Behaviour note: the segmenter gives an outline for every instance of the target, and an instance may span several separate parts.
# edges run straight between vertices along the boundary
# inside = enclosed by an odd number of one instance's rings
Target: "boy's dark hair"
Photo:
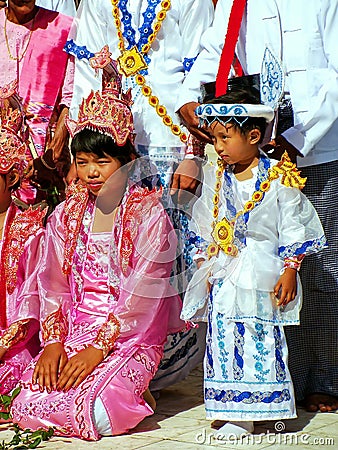
[[[251,91],[249,87],[245,89],[239,89],[235,91],[229,91],[224,95],[207,101],[206,104],[260,104],[256,91]],[[247,117],[247,119],[240,124],[235,118],[230,120],[229,121],[230,117],[219,117],[222,121],[231,123],[241,134],[245,135],[251,130],[256,128],[260,130],[261,134],[261,138],[259,143],[261,143],[264,137],[267,126],[266,119],[262,117]]]
[[[134,146],[129,140],[122,146],[117,145],[113,139],[113,138],[104,134],[85,128],[74,136],[71,145],[71,152],[74,158],[78,152],[93,153],[100,158],[104,158],[105,154],[117,159],[123,165],[127,164],[138,157]]]

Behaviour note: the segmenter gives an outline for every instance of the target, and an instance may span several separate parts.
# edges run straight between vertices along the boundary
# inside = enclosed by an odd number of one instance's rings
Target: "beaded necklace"
[[[181,129],[179,125],[173,123],[172,119],[167,113],[166,107],[161,104],[157,96],[153,95],[151,87],[147,85],[144,76],[150,60],[148,54],[152,44],[155,40],[165,18],[167,12],[171,6],[171,0],[164,0],[160,3],[162,8],[159,13],[155,16],[155,9],[161,0],[148,0],[148,5],[147,10],[143,13],[144,21],[143,25],[139,28],[140,38],[137,44],[135,38],[135,31],[131,26],[131,16],[126,7],[128,0],[111,0],[112,8],[112,13],[115,23],[119,42],[118,47],[121,53],[118,59],[119,66],[122,73],[127,77],[134,76],[137,85],[140,86],[141,92],[148,100],[149,105],[153,107],[158,115],[166,126],[170,128],[172,133],[180,138],[183,143],[187,143],[187,135]],[[120,13],[122,13],[122,19],[124,26],[124,30],[122,33],[121,26]],[[128,43],[128,49],[126,49],[124,38]],[[152,26],[156,16],[156,22]]]
[[[119,9],[122,15],[122,21],[124,25],[124,29],[122,33],[124,38],[128,43],[128,51],[136,48],[137,51],[144,60],[148,67],[150,60],[148,54],[151,44],[157,36],[157,34],[161,27],[162,22],[165,17],[166,10],[170,8],[170,2],[166,2],[158,16],[159,18],[152,29],[152,25],[156,16],[155,9],[161,0],[151,0],[143,14],[142,13],[144,20],[142,26],[138,29],[140,37],[138,42],[136,43],[135,37],[136,33],[131,24],[132,15],[127,10],[127,0],[120,0],[118,4],[119,5]],[[123,42],[120,49],[126,53],[126,50]],[[140,72],[145,75],[146,70]],[[127,67],[128,71],[133,68]],[[118,18],[114,17],[115,21]]]
[[[287,187],[301,189],[305,186],[306,178],[302,178],[299,171],[294,163],[293,164],[285,151],[280,161],[272,167],[270,167],[270,161],[268,157],[261,155],[258,166],[258,173],[255,185],[255,190],[250,200],[245,203],[243,209],[239,211],[229,202],[232,189],[230,184],[226,182],[225,193],[227,204],[227,209],[231,214],[219,220],[219,193],[222,186],[222,178],[224,173],[225,182],[229,177],[225,170],[228,166],[220,158],[217,162],[218,167],[216,171],[216,175],[215,192],[213,198],[213,219],[211,236],[215,242],[208,245],[207,252],[209,259],[213,256],[217,255],[220,249],[227,254],[235,257],[238,255],[239,247],[235,229],[237,224],[242,222],[242,226],[246,227],[251,212],[263,201],[265,194],[269,191],[272,181],[281,178],[281,183]]]
[[[242,221],[244,226],[247,224],[250,212],[258,205],[262,202],[266,192],[270,189],[270,182],[272,178],[269,171],[270,163],[268,157],[261,156],[259,162],[257,179],[255,185],[255,191],[252,195],[251,199],[245,203],[242,210],[237,211],[229,197],[232,190],[229,180],[225,179],[225,192],[227,205],[228,217],[224,217],[219,221],[219,208],[220,190],[222,186],[222,178],[229,174],[225,173],[225,170],[228,167],[220,158],[217,162],[215,193],[213,197],[213,216],[212,231],[211,236],[215,242],[209,245],[207,251],[209,258],[218,254],[219,250],[223,250],[227,254],[235,257],[238,255],[239,247],[236,237],[235,226],[237,222]]]
[[[27,42],[21,54],[22,55],[14,56],[13,55],[10,48],[9,41],[7,33],[7,24],[8,20],[7,15],[7,10],[5,16],[4,30],[5,44],[6,42],[7,51],[10,59],[16,61],[20,63],[24,57],[28,49],[31,39],[33,33],[35,20],[35,15],[34,17],[29,31],[29,35],[27,41]]]

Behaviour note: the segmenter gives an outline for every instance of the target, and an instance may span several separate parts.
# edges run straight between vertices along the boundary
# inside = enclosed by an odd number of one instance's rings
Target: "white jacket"
[[[214,12],[214,8],[211,0],[171,0],[171,7],[168,12],[160,30],[148,54],[151,59],[146,77],[147,83],[152,89],[153,94],[159,98],[160,103],[164,105],[175,123],[179,124],[179,119],[174,112],[179,88],[185,78],[184,60],[191,60],[197,56],[201,48],[200,43],[201,35],[211,24]],[[114,60],[119,56],[117,33],[112,14],[112,5],[110,0],[82,0],[74,23],[74,27],[69,36],[80,50],[83,45],[90,52],[95,53],[102,49],[104,45],[108,44]],[[171,147],[182,146],[180,139],[172,134],[170,129],[163,124],[162,120],[148,103],[148,99],[141,94],[139,85],[132,89],[134,103],[132,109],[136,134],[136,144],[152,147]],[[101,79],[89,65],[88,58],[76,59],[74,91],[71,112],[73,118],[77,118],[77,109],[83,97],[87,97],[91,89],[97,90],[101,88]],[[149,2],[145,0],[128,0],[127,8],[131,15],[131,24],[136,33],[136,43],[139,39],[138,29],[143,23],[143,14]],[[133,83],[130,77],[124,80],[125,88],[132,87]],[[161,2],[156,8],[156,14],[161,8]],[[76,51],[71,53],[78,56]]]
[[[36,5],[50,10],[57,11],[61,13],[69,16],[74,17],[76,13],[76,9],[74,0],[37,0]]]
[[[337,49],[338,33],[338,0],[247,0],[247,9],[241,27],[236,52],[246,75],[260,72],[264,51],[267,45],[275,56],[279,57],[282,61],[286,77],[286,89],[290,94],[294,110],[295,125],[283,134],[286,139],[298,149],[305,157],[299,158],[298,165],[302,166],[318,164],[338,160],[338,53]],[[176,108],[198,99],[200,83],[214,81],[217,73],[220,55],[222,50],[232,3],[228,0],[219,0],[216,9],[214,24],[204,35],[202,42],[203,50],[181,88]]]

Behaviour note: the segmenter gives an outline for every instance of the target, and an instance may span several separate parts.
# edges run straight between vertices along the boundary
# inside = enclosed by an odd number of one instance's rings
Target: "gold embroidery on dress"
[[[124,209],[121,226],[122,230],[120,254],[121,258],[121,266],[122,272],[125,276],[126,274],[131,256],[134,248],[133,242],[137,234],[139,225],[142,220],[155,205],[162,194],[162,190],[157,191],[156,189],[149,191],[145,189],[138,189],[131,193],[131,195],[127,198]]]
[[[48,315],[46,319],[41,323],[42,331],[42,338],[45,343],[49,341],[54,340],[64,342],[65,339],[68,333],[68,324],[66,319],[62,311],[61,305],[58,310]]]
[[[112,349],[116,341],[120,334],[120,323],[114,314],[110,313],[108,317],[108,321],[103,324],[99,330],[97,335],[93,342],[94,345],[102,350],[105,357],[108,352]]]
[[[4,264],[7,293],[12,294],[16,286],[18,265],[19,264],[19,260],[24,251],[24,246],[29,237],[35,234],[43,225],[43,221],[47,212],[47,208],[42,209],[42,207],[36,208],[30,207],[23,211],[18,210],[9,227],[8,233],[6,233],[6,238],[3,251]]]
[[[72,262],[83,217],[88,201],[89,195],[87,187],[79,182],[75,183],[70,184],[66,192],[66,199],[64,211],[65,242],[64,247],[64,260],[62,270],[64,274],[68,275],[71,270]]]
[[[10,348],[26,338],[28,331],[28,324],[31,319],[23,319],[25,320],[20,320],[13,323],[9,326],[0,339],[0,346],[8,350]]]

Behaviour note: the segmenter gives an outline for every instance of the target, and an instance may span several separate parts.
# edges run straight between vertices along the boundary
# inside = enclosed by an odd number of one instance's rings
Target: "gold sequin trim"
[[[28,324],[31,319],[24,319],[26,320],[17,321],[11,324],[0,338],[0,346],[7,350],[26,338],[28,331]]]

